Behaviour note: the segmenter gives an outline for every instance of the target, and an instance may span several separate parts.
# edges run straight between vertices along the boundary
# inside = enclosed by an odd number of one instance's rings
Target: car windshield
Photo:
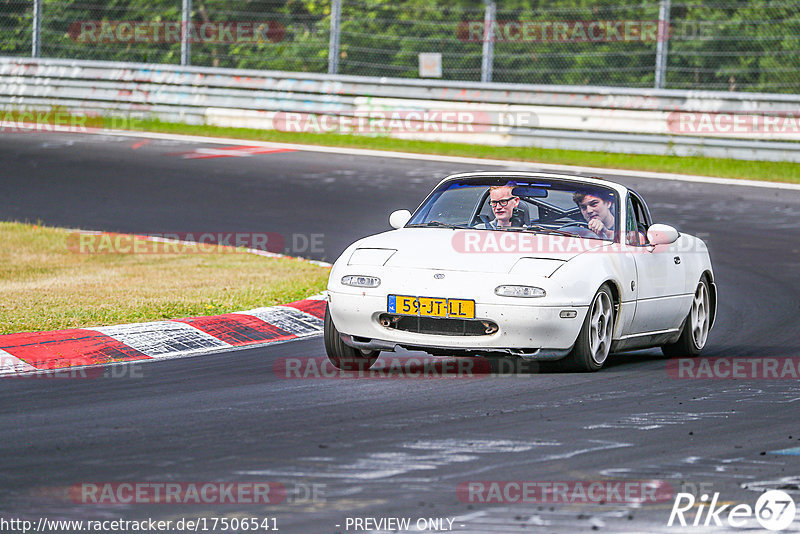
[[[618,196],[612,188],[590,184],[535,177],[528,178],[470,177],[459,180],[446,182],[437,188],[416,211],[406,227],[443,227],[545,233],[609,240],[614,240],[617,233]]]

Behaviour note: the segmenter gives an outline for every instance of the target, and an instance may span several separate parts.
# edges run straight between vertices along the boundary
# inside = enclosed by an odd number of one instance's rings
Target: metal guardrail
[[[395,137],[501,145],[633,153],[691,155],[744,159],[800,162],[800,106],[800,95],[629,89],[608,87],[537,86],[381,78],[107,62],[0,57],[0,105],[6,108],[46,110],[58,105],[73,113],[104,114],[135,113],[171,121],[226,126],[283,129],[292,124],[320,123],[314,118],[323,115],[350,125],[364,118],[401,118],[401,125],[377,133]],[[414,117],[439,113],[439,128],[423,130]]]

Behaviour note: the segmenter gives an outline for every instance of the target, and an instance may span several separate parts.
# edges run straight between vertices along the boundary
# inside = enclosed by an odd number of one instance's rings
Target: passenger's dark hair
[[[594,196],[604,201],[613,203],[615,197],[614,193],[608,190],[602,189],[598,189],[594,190],[578,190],[573,193],[573,201],[579,205],[583,200],[585,196]]]

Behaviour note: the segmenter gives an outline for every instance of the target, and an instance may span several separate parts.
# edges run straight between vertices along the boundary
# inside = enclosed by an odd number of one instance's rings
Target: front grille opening
[[[388,328],[415,333],[438,335],[459,336],[481,336],[492,335],[498,331],[498,325],[492,321],[476,319],[468,319],[440,318],[396,315],[383,313],[378,318],[381,325]]]

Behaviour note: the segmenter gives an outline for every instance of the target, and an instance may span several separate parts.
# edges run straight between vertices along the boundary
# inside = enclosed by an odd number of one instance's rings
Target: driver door
[[[621,237],[634,257],[637,274],[637,303],[631,327],[631,334],[643,334],[669,330],[680,322],[680,317],[684,314],[682,296],[684,292],[685,269],[678,250],[677,241],[667,246],[652,247],[646,243],[646,232],[651,223],[648,211],[639,197],[629,191],[625,213],[625,232]]]

